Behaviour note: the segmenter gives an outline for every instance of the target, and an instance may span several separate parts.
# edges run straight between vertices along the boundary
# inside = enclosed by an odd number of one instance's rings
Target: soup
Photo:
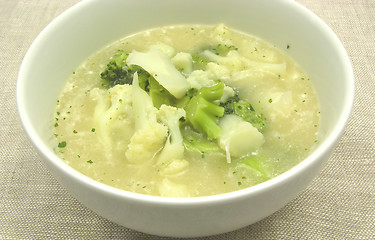
[[[319,104],[309,77],[286,53],[294,45],[288,45],[282,50],[263,40],[237,31],[221,24],[216,26],[168,26],[137,33],[114,42],[90,56],[72,72],[57,101],[55,123],[56,150],[68,164],[80,172],[97,181],[124,190],[144,194],[171,197],[190,197],[205,196],[229,192],[253,186],[283,173],[303,160],[314,147],[318,139],[319,117]]]

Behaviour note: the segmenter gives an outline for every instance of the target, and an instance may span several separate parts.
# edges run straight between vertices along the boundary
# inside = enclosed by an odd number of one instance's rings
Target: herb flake
[[[67,144],[66,145],[66,141],[61,141],[63,142],[58,143],[58,147],[61,148],[65,148]]]

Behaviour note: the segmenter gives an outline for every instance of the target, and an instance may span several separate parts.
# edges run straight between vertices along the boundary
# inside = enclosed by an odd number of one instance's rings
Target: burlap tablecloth
[[[234,232],[200,239],[375,239],[375,112],[374,104],[375,98],[375,0],[297,0],[317,14],[331,27],[341,40],[347,50],[353,64],[356,80],[356,95],[353,111],[345,132],[334,153],[318,177],[295,199],[276,213],[257,223]],[[166,239],[161,237],[147,235],[117,225],[95,214],[69,195],[67,191],[58,184],[48,171],[30,143],[21,126],[17,112],[15,96],[17,73],[23,57],[32,41],[46,25],[64,10],[75,4],[79,0],[0,0],[0,131],[1,140],[0,147],[0,239]]]

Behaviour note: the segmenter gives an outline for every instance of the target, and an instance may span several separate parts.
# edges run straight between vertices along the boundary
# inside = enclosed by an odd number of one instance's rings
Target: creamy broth
[[[305,158],[317,143],[319,124],[319,104],[310,79],[298,65],[285,53],[294,45],[288,46],[281,50],[261,39],[232,30],[223,25],[217,26],[178,26],[157,28],[126,37],[111,44],[95,53],[74,70],[63,89],[57,103],[55,119],[55,136],[59,145],[56,149],[68,164],[82,173],[97,181],[120,189],[143,194],[174,197],[191,197],[211,195],[234,191],[253,186],[287,171]],[[159,152],[147,161],[139,163],[127,159],[126,151],[135,132],[134,128],[135,120],[130,114],[132,105],[127,103],[130,99],[131,85],[117,86],[111,89],[103,89],[100,74],[105,68],[111,57],[120,49],[130,52],[134,50],[141,52],[147,51],[152,44],[164,49],[166,44],[174,49],[170,54],[172,58],[178,53],[196,53],[209,46],[223,44],[237,47],[225,57],[217,58],[210,56],[215,64],[211,64],[209,69],[212,80],[220,80],[237,91],[241,97],[249,101],[256,110],[264,115],[266,126],[263,132],[265,142],[254,154],[257,158],[262,159],[261,163],[267,170],[268,177],[261,176],[258,172],[239,163],[242,159],[233,159],[229,163],[224,153],[201,153],[185,149],[183,159],[189,164],[176,173],[168,172],[156,163]],[[176,70],[180,67],[176,61]],[[192,73],[183,73],[187,77]]]

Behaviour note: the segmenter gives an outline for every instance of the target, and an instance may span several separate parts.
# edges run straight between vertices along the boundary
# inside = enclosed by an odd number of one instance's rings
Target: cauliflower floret
[[[143,163],[154,158],[154,157],[163,147],[166,140],[168,129],[165,125],[155,122],[150,122],[142,128],[137,131],[132,137],[129,146],[128,144],[128,149],[125,154],[126,157],[129,162],[134,164],[137,163]]]
[[[162,105],[159,110],[158,114],[158,118],[168,127],[169,132],[169,136],[163,149],[158,158],[157,163],[161,175],[176,175],[182,173],[189,166],[189,162],[183,159],[184,150],[183,139],[180,131],[179,124],[179,119],[186,116],[185,110],[181,108],[171,107],[173,106]]]
[[[219,139],[219,144],[222,149],[226,151],[227,157],[227,161],[230,162],[231,160],[231,156],[236,157],[243,157],[248,155],[258,150],[265,142],[263,134],[258,131],[252,124],[244,120],[240,117],[236,115],[227,115],[220,119],[219,124],[222,130],[221,135]]]
[[[94,119],[92,128],[95,129],[95,133],[103,146],[103,149],[107,149],[107,156],[111,156],[114,151],[126,149],[126,147],[130,139],[134,132],[132,126],[134,122],[132,111],[132,86],[128,85],[118,85],[106,91],[98,88],[92,89],[89,93],[89,97],[95,104],[93,120]]]
[[[172,62],[176,68],[186,75],[190,74],[193,70],[193,61],[192,57],[190,53],[180,52],[179,52],[172,58]]]
[[[166,105],[163,104],[160,108],[157,114],[158,119],[162,122],[167,126],[169,130],[169,134],[171,137],[171,143],[174,144],[178,145],[182,145],[182,141],[183,141],[179,126],[179,121],[181,118],[186,116],[186,113],[184,109]]]
[[[215,82],[209,77],[210,73],[206,71],[200,70],[196,70],[192,72],[187,79],[188,84],[189,82],[190,88],[194,88],[199,90],[202,87],[206,87],[214,85]]]
[[[227,82],[231,77],[231,73],[232,73],[226,66],[220,65],[216,63],[212,62],[209,62],[206,67],[206,71],[208,75],[209,78],[214,79],[218,79],[224,82]]]
[[[151,98],[144,90],[139,87],[138,76],[135,72],[133,80],[132,97],[133,105],[132,111],[134,116],[136,133],[131,138],[125,155],[130,163],[136,163],[141,164],[148,160],[152,160],[155,155],[162,149],[168,134],[168,127],[161,123],[157,122],[156,116],[157,110],[153,105]]]
[[[228,100],[228,98],[232,97],[236,94],[235,93],[234,89],[226,85],[225,84],[224,89],[223,95],[220,100],[220,101],[224,102]]]

